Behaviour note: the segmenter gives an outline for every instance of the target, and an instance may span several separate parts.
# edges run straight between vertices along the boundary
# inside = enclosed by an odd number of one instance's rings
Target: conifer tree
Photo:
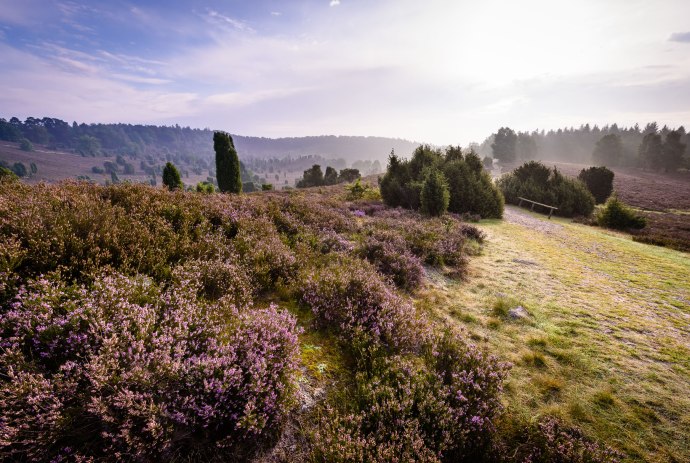
[[[168,187],[169,190],[182,189],[184,188],[179,172],[175,165],[171,162],[167,162],[163,170],[162,179],[163,177],[163,184]]]
[[[444,214],[448,208],[450,196],[448,186],[446,180],[441,172],[437,170],[431,170],[428,174],[422,186],[420,198],[422,212],[431,216],[440,216]]]
[[[231,136],[225,132],[214,132],[214,148],[216,155],[216,173],[218,185],[221,192],[242,193],[242,184],[239,159]]]

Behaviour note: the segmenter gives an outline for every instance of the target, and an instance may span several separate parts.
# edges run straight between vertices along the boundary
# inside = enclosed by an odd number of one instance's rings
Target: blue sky
[[[392,136],[440,144],[463,144],[481,140],[502,125],[524,130],[616,122],[627,126],[652,120],[674,126],[690,124],[690,2],[684,0],[639,1],[635,0],[527,0],[519,2],[504,0],[426,0],[168,1],[147,2],[0,0],[0,117],[53,116],[70,121],[175,124],[224,129],[237,134],[274,137],[327,134]]]

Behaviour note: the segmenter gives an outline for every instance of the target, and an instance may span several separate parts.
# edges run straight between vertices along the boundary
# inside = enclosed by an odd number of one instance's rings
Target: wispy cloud
[[[277,11],[272,11],[269,13],[273,16],[281,16],[282,14],[281,12]]]
[[[341,5],[340,4],[340,0],[331,0],[330,2],[330,6],[332,7]]]
[[[690,43],[690,32],[679,32],[677,33],[672,33],[669,39],[669,41],[686,43]]]
[[[222,14],[217,11],[208,9],[207,12],[208,16],[211,20],[215,22],[229,25],[235,29],[239,31],[248,32],[255,32],[253,28],[243,21],[236,19],[230,17]]]

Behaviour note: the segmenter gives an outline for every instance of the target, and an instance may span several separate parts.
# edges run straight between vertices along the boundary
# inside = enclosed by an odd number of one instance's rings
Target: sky
[[[273,137],[333,134],[395,137],[441,145],[479,142],[504,125],[520,131],[597,124],[642,125],[652,120],[671,126],[690,125],[690,1],[686,0],[384,0],[120,1],[0,0],[0,117],[55,117],[71,122],[113,122],[176,125],[227,130],[234,134]]]

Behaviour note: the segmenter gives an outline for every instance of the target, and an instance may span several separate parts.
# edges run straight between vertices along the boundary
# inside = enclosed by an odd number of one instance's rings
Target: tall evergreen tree
[[[600,165],[605,166],[617,166],[623,154],[623,148],[620,135],[612,133],[602,137],[596,144],[592,156],[594,161]]]
[[[662,151],[661,167],[666,171],[674,171],[680,167],[683,161],[683,157],[685,153],[687,145],[681,142],[681,133],[678,131],[670,131],[666,136]]]
[[[494,141],[491,146],[492,148],[494,158],[506,162],[510,162],[514,160],[516,155],[517,135],[512,129],[505,127],[501,127],[495,135]]]
[[[655,169],[659,168],[660,161],[662,154],[662,149],[663,147],[661,135],[655,132],[649,132],[644,137],[638,149],[638,154],[640,162],[644,167]]]
[[[183,182],[181,180],[180,174],[178,170],[174,164],[170,162],[167,162],[163,170],[162,176],[163,184],[168,187],[169,190],[182,189],[184,188]]]
[[[219,188],[221,192],[242,193],[242,184],[239,159],[231,136],[225,132],[214,132],[214,148],[216,156],[216,175]]]

